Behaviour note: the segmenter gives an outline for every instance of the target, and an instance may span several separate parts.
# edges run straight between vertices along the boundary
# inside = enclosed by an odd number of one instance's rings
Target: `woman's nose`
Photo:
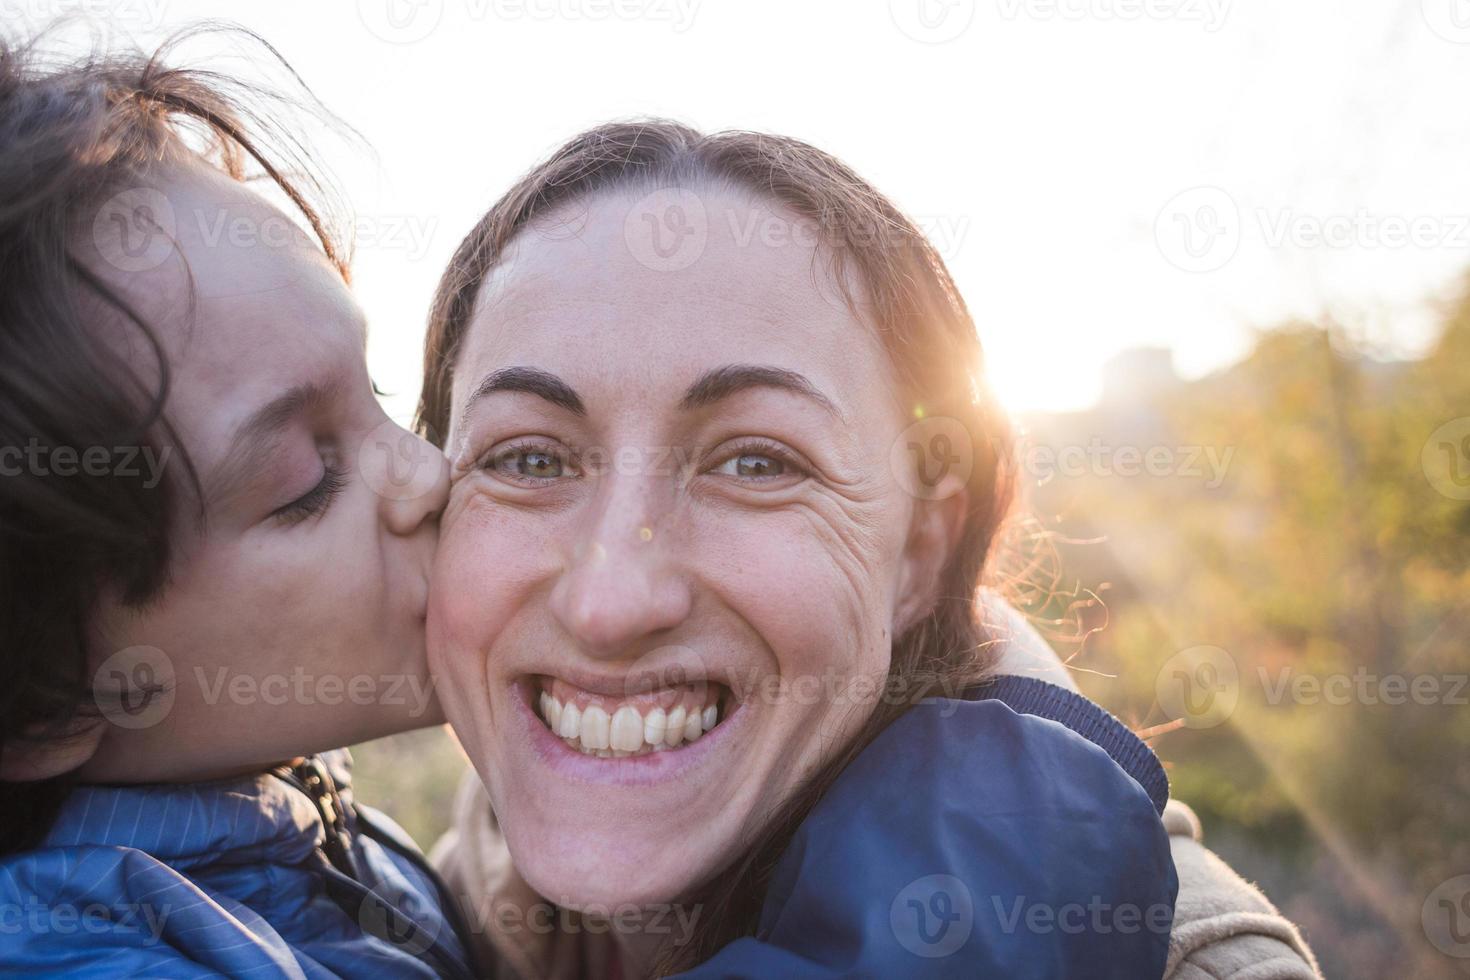
[[[693,599],[688,581],[679,564],[673,542],[660,537],[657,526],[643,515],[647,512],[633,491],[605,503],[589,537],[573,545],[566,566],[549,596],[552,612],[565,630],[592,656],[614,657],[642,637],[675,627],[688,617]]]

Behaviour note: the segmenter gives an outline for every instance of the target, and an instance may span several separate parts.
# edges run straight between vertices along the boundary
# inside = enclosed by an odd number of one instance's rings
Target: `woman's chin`
[[[684,861],[649,853],[636,845],[625,850],[616,858],[603,851],[595,862],[588,862],[577,852],[587,844],[578,838],[544,839],[536,859],[516,863],[522,875],[534,891],[557,906],[592,915],[609,916],[626,913],[632,909],[668,908],[695,889],[701,870]],[[567,855],[569,860],[561,860],[557,855]]]

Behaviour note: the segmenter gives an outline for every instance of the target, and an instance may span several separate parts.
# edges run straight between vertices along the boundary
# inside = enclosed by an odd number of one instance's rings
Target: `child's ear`
[[[96,753],[104,733],[105,724],[97,722],[79,728],[69,733],[43,740],[12,740],[0,748],[0,781],[24,782],[48,779],[80,768]]]
[[[902,559],[893,628],[894,637],[901,636],[936,605],[942,572],[959,544],[969,506],[969,494],[962,481],[952,474],[937,487],[931,496],[916,499]]]

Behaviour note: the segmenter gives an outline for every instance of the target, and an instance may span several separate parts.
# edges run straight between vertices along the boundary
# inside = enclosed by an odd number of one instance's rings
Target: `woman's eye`
[[[716,470],[732,475],[749,478],[765,478],[782,475],[787,471],[784,461],[768,455],[757,453],[746,453],[733,457]]]
[[[539,478],[554,478],[562,475],[562,467],[560,459],[548,453],[538,451],[517,454],[512,460],[521,474]]]
[[[805,476],[807,472],[803,466],[786,451],[775,445],[762,442],[737,448],[710,470],[714,474],[757,483]]]
[[[490,460],[490,468],[503,475],[513,478],[537,480],[549,480],[576,475],[564,457],[549,449],[520,447],[510,449],[497,454]]]

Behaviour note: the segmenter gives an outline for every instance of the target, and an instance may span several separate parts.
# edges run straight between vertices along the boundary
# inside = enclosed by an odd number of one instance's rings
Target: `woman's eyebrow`
[[[792,392],[816,402],[839,421],[845,424],[846,420],[836,405],[807,378],[798,372],[774,366],[749,364],[730,364],[706,371],[690,386],[681,400],[680,408],[689,410],[706,406],[744,390],[757,387],[770,387]]]
[[[461,426],[467,421],[474,407],[479,400],[492,393],[502,391],[522,392],[538,396],[579,416],[586,416],[585,405],[573,388],[556,375],[541,369],[522,366],[515,366],[494,371],[481,381],[470,396],[460,417]]]
[[[836,405],[802,374],[788,369],[768,365],[730,364],[705,371],[688,387],[680,402],[680,408],[687,411],[707,406],[741,391],[758,387],[770,387],[792,392],[815,402],[844,424],[846,420]],[[477,402],[494,392],[511,391],[532,394],[579,416],[586,417],[585,404],[573,388],[556,375],[538,368],[517,366],[496,370],[482,379],[470,396],[460,417],[461,426],[466,424]]]

